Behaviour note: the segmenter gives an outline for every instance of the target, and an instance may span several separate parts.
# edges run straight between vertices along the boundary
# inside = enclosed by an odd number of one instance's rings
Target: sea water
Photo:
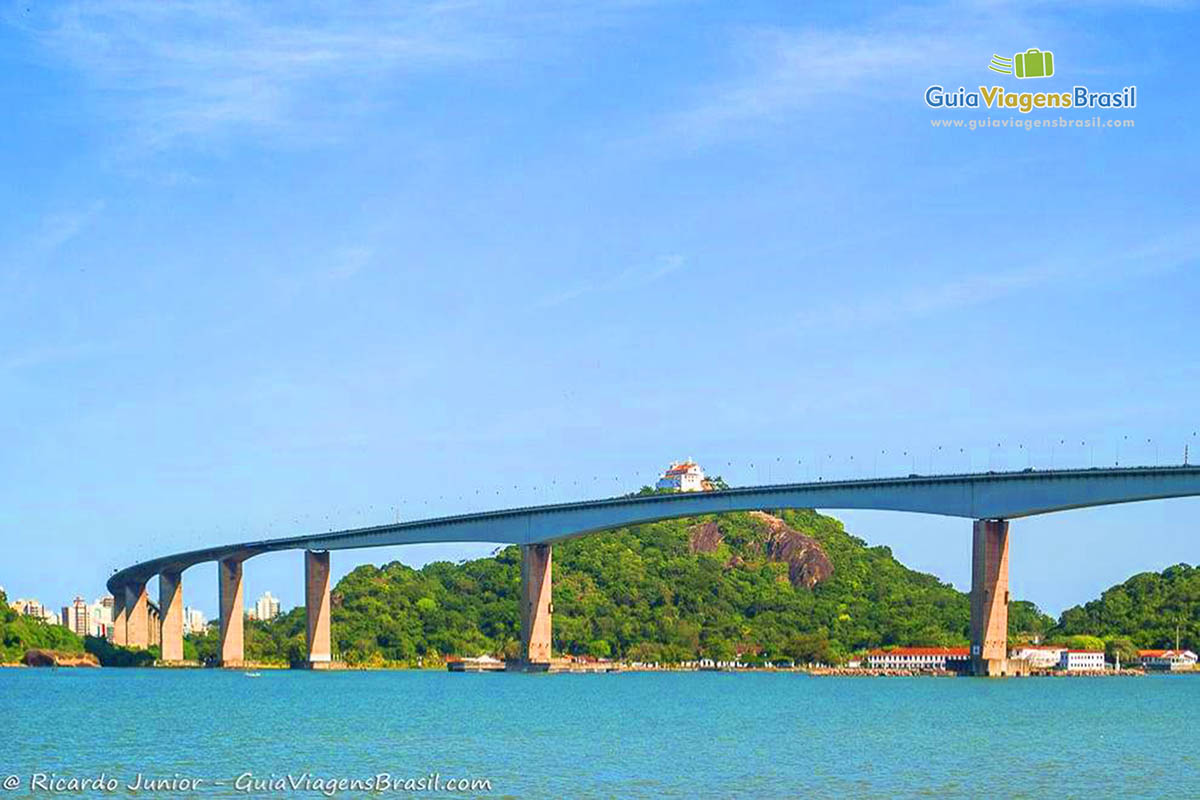
[[[1080,797],[1145,798],[1200,793],[1200,759],[1190,729],[1200,714],[1200,675],[1129,678],[828,678],[789,673],[632,673],[588,675],[263,671],[259,679],[221,670],[3,670],[0,680],[0,796],[118,796],[163,797],[360,797],[385,786],[380,796],[601,797]],[[446,791],[448,781],[486,781],[466,790]]]

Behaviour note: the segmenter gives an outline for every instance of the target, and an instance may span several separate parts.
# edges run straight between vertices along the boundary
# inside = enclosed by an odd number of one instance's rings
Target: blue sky
[[[23,2],[0,12],[0,173],[0,527],[6,540],[0,586],[60,606],[76,593],[97,596],[111,569],[168,551],[253,537],[630,491],[675,457],[692,456],[735,483],[858,475],[1098,463],[1177,463],[1196,438],[1197,195],[1194,6],[1170,3],[861,4],[840,9],[755,2],[312,3],[270,7],[244,2]],[[1013,591],[1055,613],[1138,571],[1198,560],[1194,499],[1059,514],[1013,523]],[[932,85],[1059,90],[1139,88],[1130,130],[933,130],[931,118],[1016,117],[1010,112],[932,112],[922,94]],[[961,587],[969,585],[969,521],[862,512],[841,515],[856,534]],[[269,588],[289,606],[302,601],[299,553],[247,562],[247,599]],[[492,550],[482,545],[335,553],[335,577],[362,562],[474,557]],[[1054,51],[1056,76],[1025,82],[986,71],[988,60],[1032,47]],[[216,571],[203,565],[185,574],[185,601],[215,611]]]

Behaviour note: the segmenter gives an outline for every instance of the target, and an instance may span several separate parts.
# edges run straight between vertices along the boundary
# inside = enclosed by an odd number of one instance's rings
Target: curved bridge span
[[[1007,670],[1007,536],[1009,519],[1091,506],[1200,495],[1200,467],[1181,466],[985,473],[741,487],[713,492],[637,496],[492,511],[283,538],[244,542],[163,556],[116,571],[107,584],[116,599],[114,642],[143,648],[151,637],[146,584],[159,575],[162,660],[182,661],[182,571],[197,563],[218,561],[223,665],[242,663],[242,563],[255,555],[284,550],[304,550],[310,664],[317,667],[330,661],[329,608],[329,551],[421,543],[492,542],[522,545],[522,644],[527,665],[550,663],[550,556],[553,542],[613,528],[680,517],[769,508],[870,509],[924,513],[974,519],[971,649],[976,672],[1003,675]]]

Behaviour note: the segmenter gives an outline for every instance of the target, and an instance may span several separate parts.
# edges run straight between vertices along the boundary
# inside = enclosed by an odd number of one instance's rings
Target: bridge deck
[[[144,582],[162,571],[180,572],[193,564],[232,558],[242,560],[262,553],[292,549],[329,550],[444,542],[548,543],[611,528],[688,516],[769,508],[868,509],[904,511],[977,519],[1009,519],[1090,506],[1200,495],[1200,467],[1176,466],[980,473],[755,486],[712,492],[635,496],[492,511],[282,538],[244,542],[168,555],[142,562],[116,572],[108,581],[109,590]]]

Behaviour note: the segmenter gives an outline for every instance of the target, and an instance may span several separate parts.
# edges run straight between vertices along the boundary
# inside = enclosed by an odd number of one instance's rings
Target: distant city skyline
[[[9,597],[4,587],[0,584],[0,593],[6,597],[7,604],[22,614],[37,617],[51,624],[64,626],[81,636],[89,635],[104,638],[110,634],[113,623],[113,597],[107,593],[89,603],[79,594],[71,602],[61,607],[61,612],[55,612],[53,603],[44,603],[37,596],[23,597]],[[284,613],[278,598],[267,591],[253,603],[244,607],[243,612],[247,618],[268,621]],[[201,609],[187,604],[183,611],[183,630],[185,635],[202,633],[210,623],[206,614]],[[151,598],[150,603],[157,603],[157,598]]]

